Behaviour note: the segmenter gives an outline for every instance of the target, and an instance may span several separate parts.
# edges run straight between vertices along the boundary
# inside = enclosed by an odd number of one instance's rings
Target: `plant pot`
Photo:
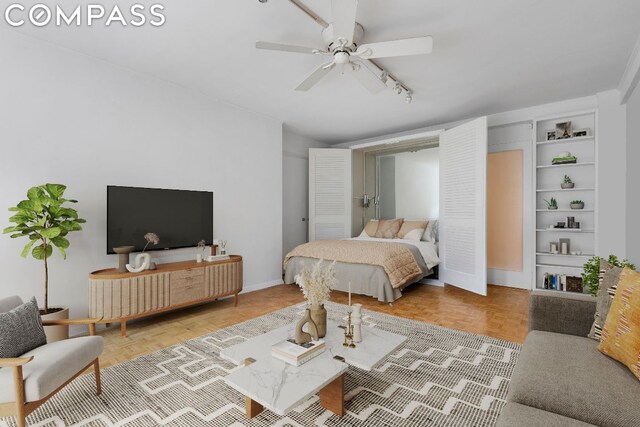
[[[561,183],[561,188],[564,189],[570,189],[574,188],[575,184],[576,183]]]
[[[559,208],[556,206],[554,207],[548,207],[548,210],[556,210]]]
[[[47,338],[47,343],[53,343],[51,342],[61,341],[69,338],[69,329],[67,325],[60,326],[45,326],[44,328],[45,334]],[[41,317],[43,321],[54,320],[65,320],[69,319],[69,308],[62,308],[62,310],[55,312],[47,314],[42,314]]]
[[[327,320],[327,312],[323,304],[321,305],[310,305],[309,307],[311,318],[315,324],[317,328],[319,338],[322,338],[326,336]]]
[[[579,210],[584,208],[584,203],[571,203],[570,206],[571,209]]]

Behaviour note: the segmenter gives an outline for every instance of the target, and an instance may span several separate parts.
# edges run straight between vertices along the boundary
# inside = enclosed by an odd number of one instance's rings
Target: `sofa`
[[[587,337],[594,319],[596,299],[589,295],[552,291],[535,290],[531,295],[529,309],[529,331],[515,367],[509,387],[506,405],[500,415],[497,423],[499,427],[561,426],[573,427],[594,425],[599,426],[626,427],[640,426],[640,382],[627,367],[599,352],[597,348],[598,342]]]

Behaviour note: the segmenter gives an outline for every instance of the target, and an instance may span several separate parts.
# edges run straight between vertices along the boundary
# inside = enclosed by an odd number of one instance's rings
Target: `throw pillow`
[[[605,260],[601,258],[600,263],[599,285],[596,304],[596,310],[593,324],[588,337],[600,341],[602,329],[610,309],[611,304],[616,293],[617,286],[622,269],[610,264]]]
[[[29,301],[19,306],[8,312],[0,313],[0,358],[13,358],[18,357],[29,351],[46,344],[46,338],[36,299],[33,298]]]
[[[397,237],[401,239],[416,240],[420,240],[424,232],[428,225],[428,221],[404,221],[398,233]]]
[[[377,230],[374,237],[379,238],[392,239],[396,238],[399,231],[403,222],[403,219],[395,219],[391,220],[379,220]]]
[[[625,267],[621,274],[613,301],[602,332],[601,342],[598,348],[601,352],[626,365],[640,381],[640,273]]]
[[[365,226],[363,232],[370,237],[374,237],[376,233],[378,226],[378,220],[369,220]]]

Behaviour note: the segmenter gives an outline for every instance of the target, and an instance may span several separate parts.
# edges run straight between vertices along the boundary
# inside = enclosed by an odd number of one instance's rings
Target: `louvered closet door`
[[[351,149],[309,149],[309,237],[310,241],[317,240],[338,239],[351,237]]]
[[[440,256],[442,262],[440,268],[440,279],[446,283],[483,295],[487,293],[486,274],[486,172],[487,150],[487,121],[484,117],[443,132],[440,137]]]

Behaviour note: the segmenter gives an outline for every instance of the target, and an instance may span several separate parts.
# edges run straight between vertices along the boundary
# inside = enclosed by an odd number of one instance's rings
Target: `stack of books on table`
[[[323,353],[326,349],[325,342],[321,340],[317,341],[313,341],[303,344],[297,344],[294,339],[288,339],[273,345],[271,352],[272,356],[292,365],[299,366],[304,363]]]

